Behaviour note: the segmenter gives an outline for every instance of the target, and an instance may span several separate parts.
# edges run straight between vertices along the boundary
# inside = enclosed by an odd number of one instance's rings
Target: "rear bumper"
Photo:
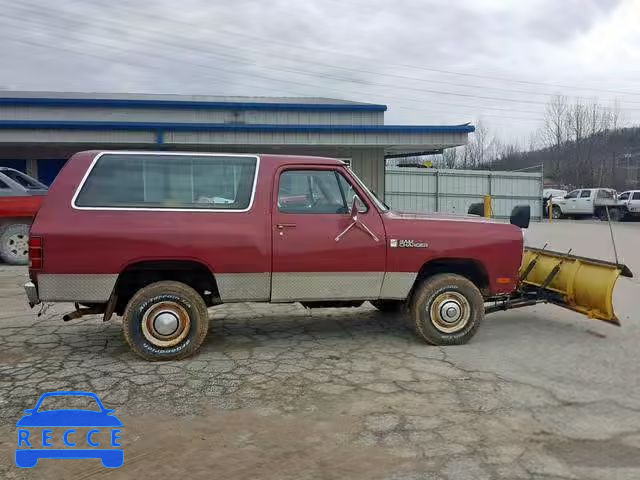
[[[30,307],[32,307],[40,303],[37,287],[34,283],[30,281],[24,284],[25,291]]]

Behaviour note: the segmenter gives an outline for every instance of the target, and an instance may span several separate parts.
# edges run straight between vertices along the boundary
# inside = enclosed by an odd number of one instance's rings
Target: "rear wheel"
[[[172,281],[161,281],[147,286],[139,290],[128,303],[123,316],[123,332],[127,342],[136,354],[149,361],[166,360],[175,360],[187,357],[196,352],[206,337],[209,324],[207,309],[204,300],[194,289],[183,283]]]
[[[28,262],[28,248],[29,224],[11,224],[4,227],[0,233],[0,258],[5,262],[12,265],[26,265]]]
[[[471,281],[464,277],[456,274],[438,274],[426,279],[418,286],[411,303],[411,317],[417,333],[421,337],[428,343],[436,345],[454,345],[467,343],[474,336],[484,317],[484,300],[479,290]]]
[[[401,300],[376,300],[370,302],[375,308],[382,312],[387,313],[398,313],[402,312],[405,308],[405,301]]]
[[[561,208],[558,206],[553,206],[552,209],[552,218],[555,219],[561,219],[563,215],[562,212]]]

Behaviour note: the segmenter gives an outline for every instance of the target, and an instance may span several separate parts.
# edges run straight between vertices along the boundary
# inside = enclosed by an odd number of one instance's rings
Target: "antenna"
[[[619,264],[616,245],[614,237],[613,232],[610,215],[609,210],[609,206],[605,205],[610,233],[611,238],[614,251],[614,253],[616,265],[620,265]]]

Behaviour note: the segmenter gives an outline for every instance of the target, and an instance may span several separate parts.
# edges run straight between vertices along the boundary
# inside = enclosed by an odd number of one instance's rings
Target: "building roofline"
[[[302,132],[335,133],[404,133],[408,134],[423,133],[470,133],[475,131],[475,127],[469,124],[453,125],[301,125],[279,124],[248,124],[226,123],[192,123],[93,121],[34,120],[0,120],[0,129],[21,129],[76,130],[94,131],[107,130],[132,131],[153,131],[161,133],[168,131],[250,131],[273,132]]]
[[[97,98],[68,98],[46,97],[16,97],[6,96],[0,98],[0,106],[40,106],[63,107],[95,107],[173,109],[219,109],[252,110],[335,111],[372,111],[383,112],[387,110],[387,106],[379,104],[345,103],[304,103],[302,97],[299,103],[280,102],[230,101],[188,100],[149,99]]]

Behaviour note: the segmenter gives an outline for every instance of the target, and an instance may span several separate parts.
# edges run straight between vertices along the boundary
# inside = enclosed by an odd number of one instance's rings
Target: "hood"
[[[391,219],[406,220],[427,220],[436,221],[440,220],[445,221],[457,221],[479,223],[486,223],[495,224],[502,223],[491,219],[474,215],[445,213],[435,212],[431,213],[417,212],[408,212],[391,210],[386,213],[387,218]]]

